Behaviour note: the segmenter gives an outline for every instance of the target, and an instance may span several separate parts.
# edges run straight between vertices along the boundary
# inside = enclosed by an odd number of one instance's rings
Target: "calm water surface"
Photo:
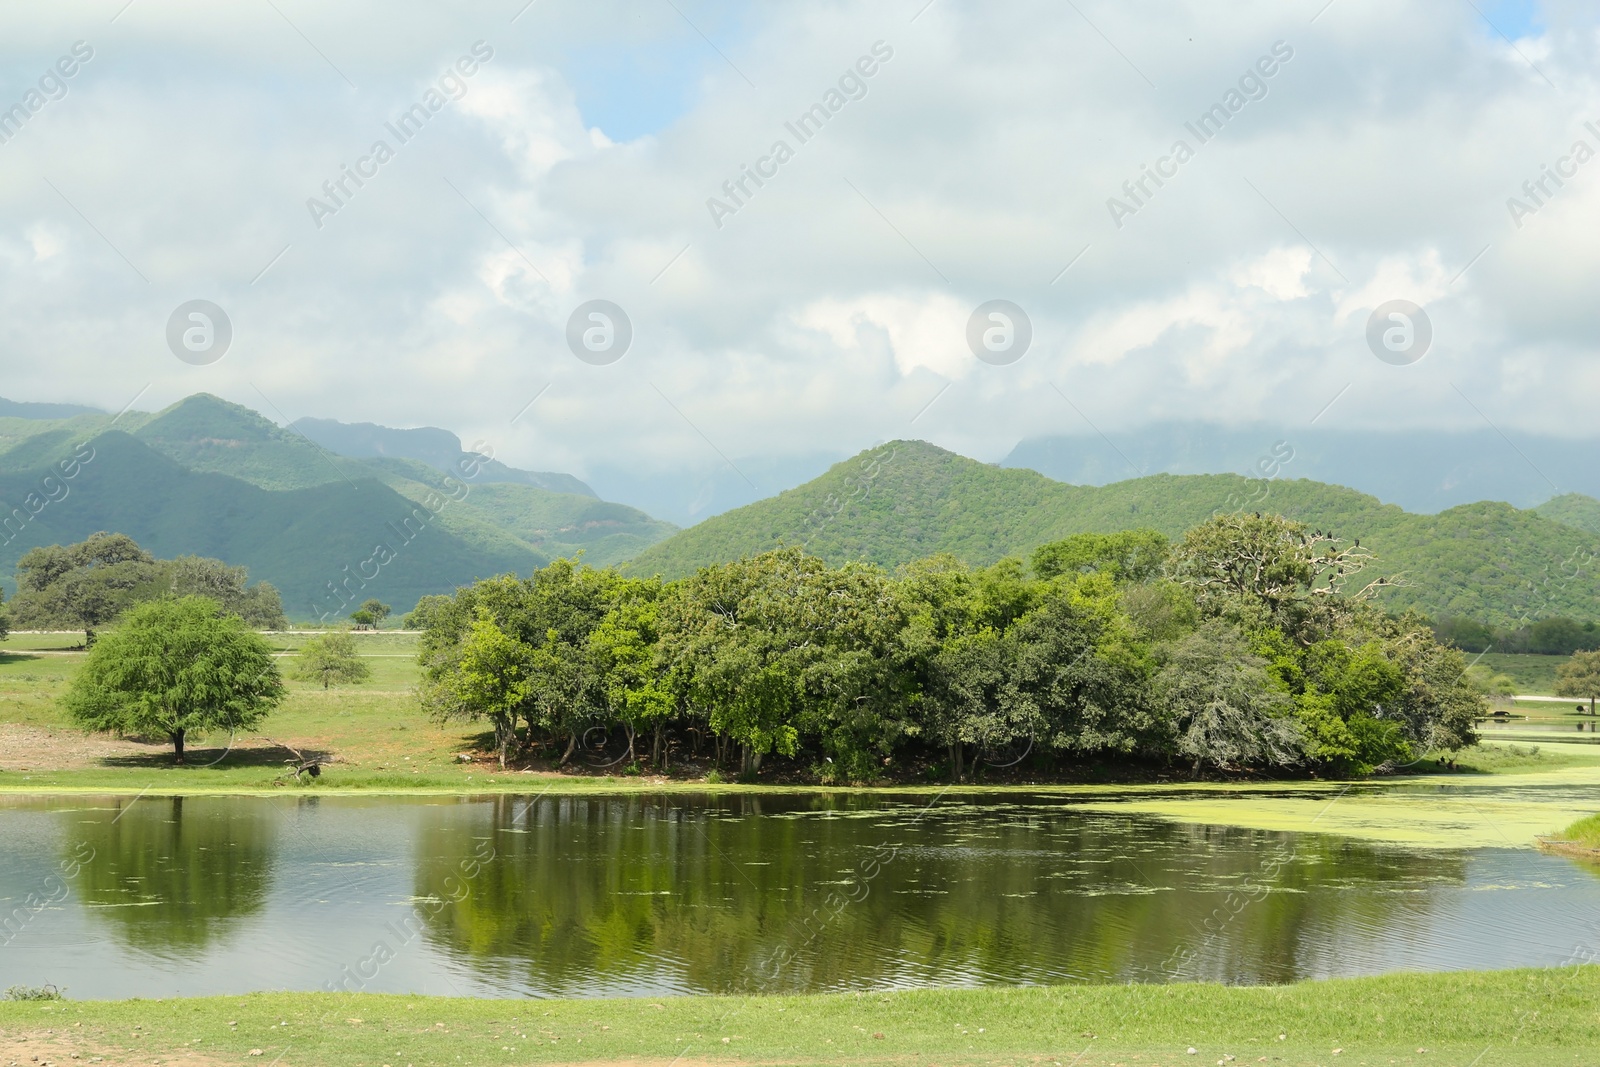
[[[1492,968],[1563,963],[1600,909],[1600,876],[1572,862],[1527,850],[1434,851],[1373,846],[1329,836],[1178,825],[1147,817],[1085,812],[1058,798],[985,800],[768,794],[758,797],[232,798],[9,799],[0,803],[0,985],[56,983],[76,998],[185,995],[325,987],[450,995],[581,996],[837,990],[938,985],[1197,980],[1259,983],[1405,969]]]

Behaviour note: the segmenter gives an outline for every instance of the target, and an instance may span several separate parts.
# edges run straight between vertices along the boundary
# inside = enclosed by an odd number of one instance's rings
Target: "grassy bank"
[[[1594,1063],[1600,1054],[1600,967],[1388,976],[1269,987],[1232,987],[1202,984],[939,990],[790,997],[698,997],[619,1000],[500,1001],[349,994],[273,994],[155,1001],[0,1003],[0,1054],[19,1062],[103,1059],[103,1063],[314,1064],[324,1067],[530,1063],[769,1063],[996,1064],[1159,1065],[1216,1063],[1497,1065]]]
[[[1600,850],[1600,814],[1594,814],[1575,822],[1559,835],[1561,839],[1586,848]]]

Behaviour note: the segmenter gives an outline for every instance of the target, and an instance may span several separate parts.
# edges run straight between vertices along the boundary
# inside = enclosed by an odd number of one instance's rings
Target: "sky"
[[[405,8],[371,2],[96,0],[0,8],[0,396],[151,411],[204,390],[286,423],[303,416],[449,428],[515,466],[580,474],[622,469],[639,479],[691,467],[767,471],[913,436],[992,462],[1029,436],[1129,431],[1164,420],[1534,432],[1592,441],[1600,332],[1600,101],[1597,11],[1574,0],[1278,0],[1225,4],[938,0],[750,6],[709,0],[515,0]]]

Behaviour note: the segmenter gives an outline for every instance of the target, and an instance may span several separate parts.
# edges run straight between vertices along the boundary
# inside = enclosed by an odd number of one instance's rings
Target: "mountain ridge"
[[[1373,574],[1405,575],[1407,585],[1385,592],[1390,609],[1416,608],[1438,616],[1463,616],[1508,625],[1561,613],[1593,618],[1600,603],[1600,574],[1593,565],[1594,533],[1501,502],[1481,501],[1422,516],[1348,488],[1302,479],[1159,474],[1094,487],[1057,482],[1035,471],[983,464],[925,442],[897,441],[862,452],[805,485],[706,520],[646,550],[624,566],[629,573],[678,577],[702,566],[788,544],[800,545],[835,564],[856,558],[890,568],[938,552],[950,552],[976,566],[1008,556],[1025,556],[1040,544],[1073,534],[1149,527],[1174,538],[1218,511],[1271,511],[1361,540],[1380,556]],[[1569,576],[1573,562],[1588,552],[1589,567]]]

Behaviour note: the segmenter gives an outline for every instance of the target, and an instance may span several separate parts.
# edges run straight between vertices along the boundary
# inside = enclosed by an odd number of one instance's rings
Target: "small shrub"
[[[713,769],[705,776],[705,781],[710,784],[719,784],[725,781],[724,777],[718,769]]]
[[[21,985],[15,985],[6,989],[1,999],[12,1001],[57,1001],[65,999],[63,989],[50,984],[39,987],[33,987]]]

